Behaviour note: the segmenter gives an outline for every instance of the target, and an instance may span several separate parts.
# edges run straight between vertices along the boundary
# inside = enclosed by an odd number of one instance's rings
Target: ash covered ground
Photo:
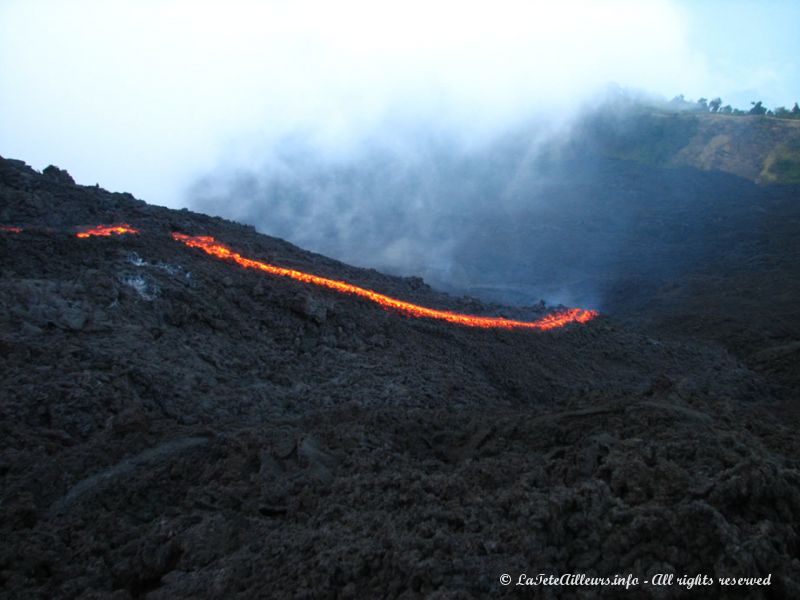
[[[358,299],[237,268],[173,241],[170,232],[212,235],[250,257],[350,282],[430,307],[527,319],[543,315],[544,305],[509,308],[439,293],[415,278],[397,278],[347,266],[230,221],[147,205],[131,196],[78,185],[56,168],[40,174],[18,161],[0,160],[0,224],[24,227],[22,233],[0,232],[0,375],[0,595],[9,598],[476,598],[521,592],[501,585],[499,575],[583,573],[603,577],[629,573],[643,580],[657,573],[743,577],[772,575],[770,587],[692,589],[696,597],[800,598],[799,487],[796,393],[797,313],[792,307],[798,211],[785,201],[774,214],[778,239],[765,258],[733,253],[705,277],[701,271],[652,292],[662,303],[637,302],[588,323],[547,332],[477,330],[395,314]],[[639,586],[626,592],[615,587],[522,589],[527,598],[670,598],[690,595],[684,588]],[[140,228],[140,235],[77,239],[77,226],[120,222]],[[750,335],[778,304],[782,324],[773,335]],[[704,298],[717,299],[719,327],[691,309]],[[758,271],[758,260],[767,265],[760,294],[735,293]]]

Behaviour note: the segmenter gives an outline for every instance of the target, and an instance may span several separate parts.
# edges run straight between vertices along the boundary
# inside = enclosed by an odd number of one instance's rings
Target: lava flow
[[[12,226],[0,226],[0,231],[12,233],[20,233],[24,230],[20,227]]]
[[[77,238],[88,238],[94,236],[101,236],[105,237],[113,235],[137,234],[140,232],[126,223],[120,224],[108,225],[100,225],[84,229],[76,234]]]
[[[597,311],[574,308],[551,314],[532,322],[512,320],[499,317],[484,317],[428,308],[400,300],[338,280],[330,279],[273,265],[244,257],[209,236],[190,236],[185,234],[173,232],[172,237],[190,247],[198,248],[211,255],[224,260],[229,260],[245,268],[260,270],[275,275],[285,277],[335,290],[342,293],[354,295],[367,299],[380,305],[414,317],[437,319],[466,326],[482,328],[500,328],[511,329],[522,328],[540,330],[549,330],[561,327],[573,322],[586,323],[598,315]]]

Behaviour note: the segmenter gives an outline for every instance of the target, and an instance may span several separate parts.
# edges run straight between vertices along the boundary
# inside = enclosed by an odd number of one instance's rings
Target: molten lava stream
[[[94,236],[100,236],[105,237],[113,235],[136,234],[141,233],[137,230],[125,222],[120,224],[106,225],[101,225],[85,228],[75,235],[79,238],[88,238]]]
[[[198,248],[215,257],[233,262],[245,268],[261,270],[270,274],[285,277],[335,290],[342,293],[359,296],[383,306],[414,317],[436,319],[471,327],[490,328],[550,330],[561,327],[573,322],[586,323],[598,315],[597,311],[574,308],[551,314],[532,322],[512,320],[498,317],[488,317],[464,314],[424,307],[397,299],[338,280],[330,279],[246,258],[217,241],[212,236],[191,236],[180,233],[172,233],[173,238],[189,247]]]
[[[11,233],[20,233],[24,230],[20,227],[12,226],[0,226],[0,231]]]

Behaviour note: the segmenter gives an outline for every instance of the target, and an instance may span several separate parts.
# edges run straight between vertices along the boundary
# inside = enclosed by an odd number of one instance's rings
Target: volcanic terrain
[[[745,255],[714,262],[715,270],[655,291],[664,312],[644,311],[641,292],[631,305],[618,298],[619,314],[588,314],[548,328],[471,327],[461,321],[430,318],[443,313],[539,324],[574,307],[507,307],[437,292],[418,278],[397,278],[339,263],[231,221],[149,205],[131,196],[75,184],[66,172],[53,167],[37,172],[20,161],[0,159],[0,365],[0,596],[7,598],[433,598],[468,599],[524,591],[527,597],[672,598],[688,595],[681,587],[503,587],[500,575],[580,573],[602,577],[631,574],[643,581],[656,574],[771,577],[771,585],[726,590],[715,584],[693,592],[699,597],[800,598],[800,510],[796,394],[797,317],[787,297],[731,297],[756,269]],[[424,314],[232,261],[180,242],[210,238],[244,259],[335,281],[431,310]],[[776,201],[777,242],[770,246],[768,282],[776,287],[796,276],[796,207]],[[702,296],[729,298],[720,303],[721,334],[711,335],[707,321],[684,321]],[[776,303],[784,324],[776,336],[736,336],[740,323],[765,323]],[[124,228],[87,235],[100,224]]]

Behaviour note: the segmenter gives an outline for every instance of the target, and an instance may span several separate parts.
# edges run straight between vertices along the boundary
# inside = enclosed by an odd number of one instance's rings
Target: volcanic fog
[[[732,228],[757,236],[761,224],[756,206],[767,192],[740,176],[683,167],[673,159],[698,131],[697,117],[662,110],[620,93],[562,123],[540,116],[492,135],[468,135],[427,121],[387,123],[342,151],[321,147],[312,136],[294,136],[271,148],[248,167],[224,167],[196,181],[187,194],[191,207],[255,225],[258,230],[346,262],[404,276],[419,275],[436,287],[508,304],[531,305],[540,300],[614,311],[619,290],[633,282],[650,286],[662,284],[688,269],[718,258],[727,248],[724,231]]]

